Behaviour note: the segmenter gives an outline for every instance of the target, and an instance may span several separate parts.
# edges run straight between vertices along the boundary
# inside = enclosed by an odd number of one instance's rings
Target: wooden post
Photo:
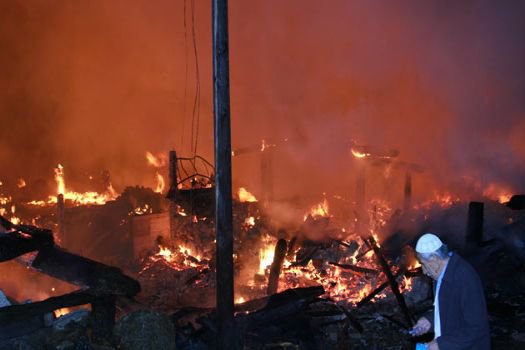
[[[217,348],[224,350],[238,349],[235,333],[234,313],[233,248],[232,185],[231,162],[231,136],[230,113],[229,58],[228,27],[228,0],[212,0],[213,63],[214,111],[214,129],[216,190],[216,211],[215,215],[216,225],[216,266],[218,339]]]
[[[481,245],[483,238],[484,207],[484,202],[469,202],[468,216],[466,238],[466,248],[473,248]]]
[[[177,168],[177,152],[173,150],[169,152],[169,190],[168,194],[169,202],[169,218],[170,234],[170,238],[173,244],[175,242],[176,234],[175,216],[177,215],[177,208],[175,202],[177,190],[178,181]]]
[[[411,328],[414,324],[412,317],[409,311],[404,298],[399,289],[399,286],[395,277],[392,273],[388,264],[382,253],[380,248],[372,235],[368,239],[368,243],[373,250],[379,263],[383,270],[384,274],[385,274],[390,285],[392,291],[404,316],[408,326]]]
[[[64,219],[65,218],[64,213],[65,209],[64,196],[63,194],[58,194],[57,199],[57,224],[58,228],[59,238],[61,242],[64,247],[67,247],[68,245],[66,234]]]
[[[287,249],[287,243],[285,239],[279,239],[275,247],[274,259],[271,266],[267,290],[267,295],[271,295],[276,293],[278,289],[279,278],[284,260],[286,255]]]

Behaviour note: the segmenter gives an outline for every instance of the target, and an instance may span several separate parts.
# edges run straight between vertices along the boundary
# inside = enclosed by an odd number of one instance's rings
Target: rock
[[[115,327],[114,332],[115,343],[118,344],[120,349],[127,350],[147,350],[151,349],[176,350],[176,340],[175,327],[168,316],[152,311],[138,311],[127,315],[120,320]]]

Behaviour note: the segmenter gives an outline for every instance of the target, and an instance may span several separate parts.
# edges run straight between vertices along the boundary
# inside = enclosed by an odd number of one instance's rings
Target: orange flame
[[[328,217],[329,215],[329,207],[327,199],[325,198],[322,202],[315,205],[311,207],[309,213],[308,213],[304,216],[304,220],[306,220],[310,214],[313,218],[318,217]]]
[[[55,176],[55,180],[57,184],[57,194],[64,194],[66,190],[65,189],[64,168],[61,164],[58,164],[57,168],[54,169]]]
[[[274,259],[275,250],[274,246],[276,241],[272,236],[266,235],[263,239],[263,244],[259,252],[259,260],[260,258],[258,273],[264,275],[266,270],[272,263]]]
[[[239,188],[238,194],[240,202],[257,202],[257,198],[251,193],[247,191],[244,187],[240,187],[242,188]]]
[[[513,195],[513,191],[509,188],[505,186],[500,185],[493,183],[492,183],[488,185],[488,186],[483,192],[483,196],[499,202],[500,203],[508,203]]]
[[[156,168],[158,168],[162,167],[166,165],[166,159],[165,155],[161,154],[156,155],[156,156],[151,153],[152,152],[147,151],[146,153],[146,157],[148,164]]]
[[[17,183],[17,187],[19,188],[23,188],[26,187],[26,182],[23,178],[19,178],[21,179],[18,179]]]
[[[370,154],[368,153],[361,152],[353,148],[351,148],[351,152],[354,157],[360,159],[365,158],[370,156]]]
[[[156,172],[156,180],[157,182],[155,190],[156,193],[163,193],[163,192],[165,188],[165,181],[163,176],[158,172]]]
[[[71,311],[71,309],[69,308],[62,308],[53,311],[55,318],[58,318],[65,315],[70,313]]]

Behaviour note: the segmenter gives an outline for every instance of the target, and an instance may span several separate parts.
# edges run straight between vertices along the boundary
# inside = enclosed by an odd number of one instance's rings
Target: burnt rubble
[[[423,214],[411,212],[409,220],[393,214],[382,228],[386,232],[380,246],[373,236],[362,237],[350,234],[340,237],[330,223],[330,218],[309,216],[296,231],[276,230],[256,203],[234,203],[235,250],[238,255],[235,266],[236,278],[242,280],[246,268],[258,263],[259,247],[268,244],[275,254],[264,274],[255,273],[254,281],[235,286],[246,301],[237,300],[235,308],[238,340],[248,349],[413,349],[415,341],[406,334],[410,324],[433,305],[431,284],[412,263],[411,246],[415,237],[406,224],[406,220],[416,223]],[[165,349],[213,349],[217,338],[215,306],[215,280],[213,250],[213,221],[206,216],[187,215],[182,211],[175,216],[176,240],[159,238],[141,258],[127,264],[124,274],[121,270],[65,250],[57,245],[50,231],[27,225],[13,225],[5,219],[1,224],[8,230],[0,236],[0,258],[5,261],[30,252],[37,252],[30,260],[30,267],[76,285],[81,289],[63,295],[28,304],[18,304],[6,297],[0,310],[0,349],[45,349],[49,348],[80,349],[144,348],[148,340]],[[469,239],[460,246],[451,244],[480,271],[486,290],[494,348],[519,348],[525,341],[525,301],[521,291],[525,284],[524,257],[519,243],[525,241],[524,212],[487,202],[479,216],[479,205],[458,204],[438,210],[418,224],[418,230],[452,226],[456,216],[463,221],[463,236]],[[339,291],[341,280],[348,284],[347,289],[362,291],[354,300],[344,299],[346,290]],[[54,310],[81,305],[79,309],[57,318],[51,314]],[[135,333],[137,328],[144,329],[144,337]],[[339,280],[330,275],[337,268]],[[316,279],[304,278],[314,271]],[[270,241],[262,239],[263,233],[269,235]],[[450,235],[462,236],[453,230]]]

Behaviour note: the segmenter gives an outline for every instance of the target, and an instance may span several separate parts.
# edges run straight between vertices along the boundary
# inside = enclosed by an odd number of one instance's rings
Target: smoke
[[[277,0],[230,1],[230,43],[233,147],[258,144],[263,140],[290,140],[275,151],[275,189],[282,197],[336,190],[349,194],[355,165],[347,150],[351,140],[385,149],[398,149],[402,160],[422,165],[426,172],[415,176],[414,193],[425,192],[428,184],[445,188],[468,186],[483,188],[493,182],[510,186],[516,191],[525,191],[525,143],[522,136],[525,129],[525,78],[521,62],[525,62],[524,24],[525,4],[521,2],[468,1],[448,3],[437,1],[351,1]],[[155,181],[145,162],[144,153],[177,149],[180,154],[189,154],[196,77],[191,34],[191,0],[186,1],[186,22],[183,0],[138,1],[31,1],[4,1],[0,6],[0,60],[2,88],[0,95],[0,157],[3,177],[52,178],[52,167],[62,161],[69,178],[81,183],[89,176],[109,169],[117,186]],[[209,1],[195,1],[195,27],[201,86],[199,152],[211,160],[213,152],[212,125],[211,15]],[[235,182],[256,189],[260,186],[260,155],[252,154],[234,159]],[[405,171],[394,170],[390,186],[398,186]],[[370,169],[368,176],[383,177],[381,169]]]

